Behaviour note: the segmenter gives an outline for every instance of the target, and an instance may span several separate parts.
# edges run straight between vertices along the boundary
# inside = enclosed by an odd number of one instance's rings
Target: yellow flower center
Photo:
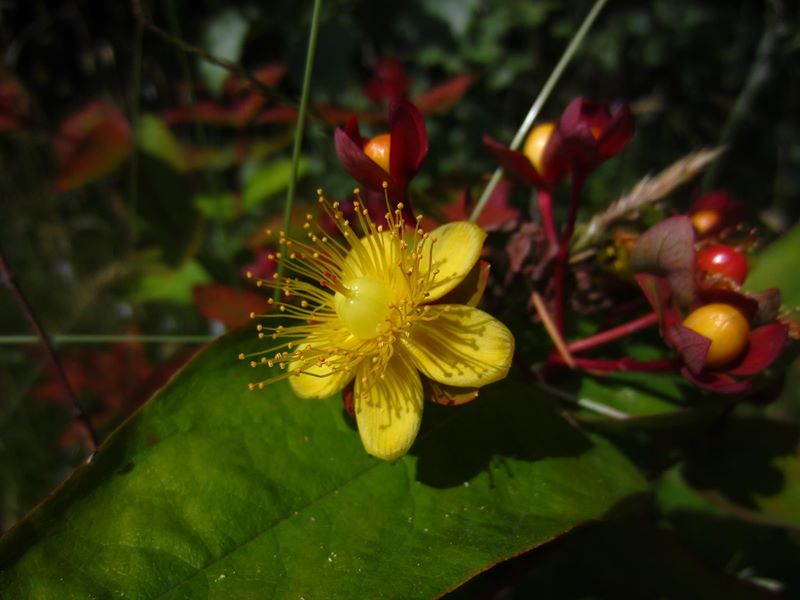
[[[365,276],[355,278],[342,283],[346,293],[336,292],[334,302],[336,312],[348,330],[355,336],[363,340],[371,339],[387,331],[390,326],[388,319],[390,311],[391,289],[383,282],[373,277]]]

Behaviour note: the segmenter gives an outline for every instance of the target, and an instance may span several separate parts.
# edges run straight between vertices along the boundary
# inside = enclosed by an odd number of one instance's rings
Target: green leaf
[[[224,11],[211,22],[205,34],[204,47],[215,56],[235,62],[240,60],[245,38],[249,28],[249,21],[237,10],[229,9]],[[200,74],[209,90],[215,96],[221,95],[224,82],[229,72],[223,68],[201,60],[199,64]]]
[[[260,203],[279,192],[287,189],[292,173],[292,161],[288,159],[273,161],[257,169],[248,176],[243,192],[243,205],[246,210]],[[308,161],[302,158],[298,161],[298,180],[304,176],[308,170]]]
[[[136,133],[138,143],[141,149],[153,156],[163,161],[179,172],[184,172],[186,164],[184,153],[177,139],[169,128],[159,119],[152,115],[144,115],[139,122]]]
[[[800,256],[800,224],[796,224],[790,231],[759,254],[752,260],[754,264],[745,283],[745,288],[751,291],[759,291],[776,287],[780,289],[782,303],[786,306],[794,307],[800,305],[800,278],[786,275],[792,273],[796,266],[797,257]]]
[[[680,539],[683,546],[695,553],[706,564],[722,568],[741,577],[782,590],[786,598],[797,597],[800,593],[800,539],[793,530],[773,526],[753,513],[728,510],[715,499],[713,495],[691,487],[681,473],[681,467],[677,466],[666,472],[656,485],[656,503],[664,521]]]
[[[194,200],[196,209],[206,217],[214,221],[227,222],[233,221],[237,217],[241,211],[237,210],[238,199],[234,194],[226,192],[220,192],[218,193],[208,193],[198,194]]]
[[[728,600],[764,599],[763,592],[729,574],[712,569],[684,549],[673,534],[640,518],[614,519],[577,530],[564,537],[555,547],[537,550],[514,561],[509,571],[522,574],[521,578],[505,588],[503,598],[557,598],[561,600],[596,598],[724,598]],[[498,583],[490,578],[477,578],[450,596],[448,600],[497,597],[491,591]]]
[[[0,541],[0,597],[66,598],[96,595],[171,598],[309,598],[432,597],[450,589],[497,562],[544,543],[586,521],[602,517],[644,487],[639,472],[605,441],[586,437],[561,418],[524,383],[509,380],[487,388],[475,402],[459,407],[426,406],[425,425],[409,455],[390,464],[367,456],[338,399],[300,401],[283,382],[252,393],[245,386],[257,374],[234,357],[259,346],[252,333],[240,331],[220,339],[200,355],[101,446],[93,462],[77,470],[60,489]]]
[[[617,427],[630,427],[653,429],[668,429],[683,425],[691,425],[708,420],[711,416],[719,414],[727,401],[723,399],[704,397],[677,375],[629,372],[599,377],[581,376],[574,397],[576,403],[585,410],[581,414],[581,419],[587,422]]]
[[[183,261],[179,267],[174,269],[161,265],[154,265],[143,274],[134,293],[134,299],[138,301],[169,301],[181,304],[188,304],[193,303],[192,290],[194,286],[211,282],[211,277],[199,263],[193,260]]]
[[[689,485],[702,492],[705,498],[717,506],[735,515],[767,523],[800,529],[800,426],[792,423],[754,417],[731,419],[706,441],[706,445],[687,459],[682,475]]]

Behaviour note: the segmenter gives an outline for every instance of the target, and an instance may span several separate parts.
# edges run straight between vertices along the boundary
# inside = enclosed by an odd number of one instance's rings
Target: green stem
[[[537,97],[533,103],[510,145],[512,151],[518,149],[561,76],[571,61],[600,12],[608,0],[596,0],[594,4],[568,46]],[[476,222],[503,175],[503,169],[499,166],[493,174],[477,203],[470,217],[470,221]]]
[[[215,336],[205,335],[167,335],[109,334],[55,334],[50,336],[55,345],[70,344],[97,344],[120,343],[174,343],[185,344],[206,343],[214,340]],[[35,335],[0,335],[0,345],[21,345],[35,343],[40,339]]]
[[[288,235],[293,204],[296,192],[298,168],[309,96],[319,28],[322,0],[315,0],[313,8],[302,89],[295,131],[292,157],[291,174],[284,207],[284,214],[283,229]],[[284,270],[284,262],[281,258],[277,269],[278,281],[282,278]],[[273,297],[278,300],[280,293],[280,288],[275,288]]]

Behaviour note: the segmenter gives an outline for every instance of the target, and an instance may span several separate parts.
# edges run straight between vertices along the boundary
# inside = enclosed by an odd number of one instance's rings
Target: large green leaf
[[[199,356],[102,445],[93,462],[79,469],[56,493],[0,541],[0,598],[56,598],[124,595],[141,598],[328,598],[427,597],[446,592],[494,563],[551,540],[587,520],[601,518],[644,487],[637,470],[607,443],[578,433],[525,385],[510,380],[486,389],[477,401],[460,407],[426,406],[426,423],[410,455],[389,464],[366,455],[337,398],[321,401],[296,399],[285,384],[276,384],[260,392],[246,392],[246,382],[256,373],[234,358],[254,345],[252,334],[240,332],[224,337]]]
[[[751,520],[800,529],[800,428],[797,424],[762,418],[750,417],[731,419],[690,455],[684,466],[683,475],[687,483],[701,492],[709,502],[737,516]]]
[[[796,224],[788,233],[768,247],[755,257],[753,266],[746,282],[745,287],[750,290],[757,291],[775,287],[780,289],[784,305],[792,307],[800,305],[800,278],[792,275],[800,252],[800,224]]]

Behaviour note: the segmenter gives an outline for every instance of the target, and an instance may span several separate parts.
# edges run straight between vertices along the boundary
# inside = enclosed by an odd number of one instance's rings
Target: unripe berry
[[[555,128],[555,124],[551,122],[545,122],[535,127],[528,135],[523,147],[523,153],[532,163],[538,173],[544,175],[542,160],[544,151],[552,133]]]
[[[721,244],[716,244],[701,249],[697,254],[697,266],[704,272],[711,275],[719,275],[727,278],[740,285],[745,281],[748,273],[748,263],[746,258],[743,253],[730,246]]]
[[[713,368],[727,364],[737,358],[745,348],[748,342],[749,332],[749,323],[742,313],[731,305],[719,303],[713,303],[702,306],[689,314],[683,322],[683,326],[711,340],[711,344],[706,357],[705,366]]]
[[[375,136],[367,142],[363,150],[366,155],[375,162],[386,172],[390,173],[390,147],[391,137],[389,133],[384,133]]]
[[[715,228],[720,220],[720,214],[715,210],[700,210],[700,211],[693,213],[690,217],[691,222],[698,235],[702,237]]]

